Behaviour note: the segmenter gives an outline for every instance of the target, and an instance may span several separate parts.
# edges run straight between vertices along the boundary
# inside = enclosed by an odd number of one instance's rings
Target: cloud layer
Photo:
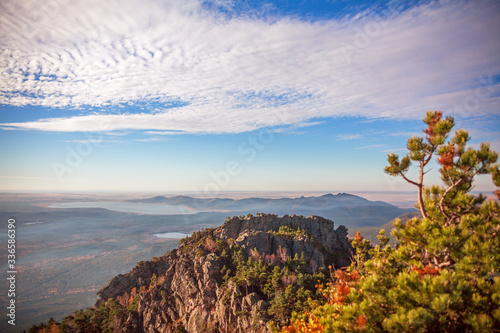
[[[237,133],[270,126],[308,123],[312,119],[350,115],[371,117],[418,118],[428,109],[440,109],[460,115],[498,114],[500,109],[500,84],[494,80],[500,72],[500,41],[496,35],[500,29],[500,5],[494,1],[431,2],[402,12],[382,13],[370,12],[339,20],[303,21],[296,18],[278,17],[263,19],[239,16],[229,18],[203,8],[198,1],[76,1],[56,0],[45,3],[3,1],[0,16],[0,104],[19,106],[33,105],[68,109],[68,116],[27,122],[0,124],[5,129],[30,129],[48,131],[155,130],[159,133]],[[81,116],[72,115],[74,110],[93,107],[103,111]],[[146,104],[146,111],[129,114],[129,105]]]

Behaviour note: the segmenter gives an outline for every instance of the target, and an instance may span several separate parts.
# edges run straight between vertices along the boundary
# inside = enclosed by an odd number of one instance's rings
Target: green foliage
[[[138,309],[138,307],[140,299],[140,295],[141,294],[137,293],[130,304],[129,303],[128,310],[130,312],[139,310]]]
[[[52,318],[49,320],[48,324],[42,324],[38,326],[34,326],[30,329],[29,333],[42,332],[49,332],[46,327],[51,327],[53,323],[61,332],[82,333],[110,333],[115,332],[120,329],[127,318],[128,312],[118,301],[114,299],[109,300],[98,308],[89,308],[85,310],[80,310],[71,315],[64,318],[62,323],[55,322]]]
[[[60,331],[59,327],[60,323],[58,323],[51,317],[47,323],[42,323],[39,325],[34,325],[30,328],[28,332],[31,333],[45,332],[49,333],[56,332],[60,332]]]
[[[291,328],[284,327],[282,331],[335,332],[367,331],[372,332],[500,332],[500,207],[498,202],[469,194],[475,175],[488,173],[492,175],[494,184],[499,185],[498,174],[497,153],[490,150],[489,144],[481,144],[478,150],[466,147],[469,137],[465,130],[456,131],[453,139],[445,141],[453,123],[449,117],[443,122],[440,113],[428,113],[424,121],[430,126],[425,130],[427,140],[412,138],[408,143],[409,154],[406,159],[423,163],[437,151],[441,177],[445,186],[434,186],[422,189],[421,207],[425,213],[424,217],[395,222],[392,234],[399,243],[395,246],[387,245],[388,238],[382,230],[379,236],[380,245],[368,246],[366,241],[358,235],[352,243],[356,251],[354,261],[346,272],[338,271],[335,278],[325,292],[328,302],[308,313],[303,313],[295,317]],[[409,163],[389,155],[390,167],[386,168],[386,172],[404,176]]]
[[[303,254],[287,257],[285,261],[267,262],[262,259],[266,256],[255,249],[251,251],[255,256],[247,257],[242,248],[232,242],[215,239],[217,246],[217,254],[222,266],[220,273],[223,286],[235,285],[237,289],[235,295],[237,297],[243,297],[251,293],[257,293],[261,299],[269,302],[269,306],[263,315],[281,324],[288,320],[294,311],[303,311],[311,308],[311,301],[322,303],[323,299],[320,293],[316,291],[315,285],[320,281],[325,283],[328,273],[321,269],[313,274],[308,273],[308,265]],[[284,228],[280,231],[295,235],[306,235],[303,230]],[[226,293],[222,303],[228,303],[231,296],[231,290],[227,288]]]
[[[280,226],[278,231],[269,231],[271,234],[285,238],[289,239],[293,239],[301,237],[313,238],[312,237],[311,233],[308,232],[303,229],[302,229],[297,226]]]
[[[304,311],[310,309],[312,301],[322,302],[321,294],[316,292],[315,285],[317,281],[326,281],[324,269],[320,269],[319,271],[312,274],[307,272],[307,265],[303,254],[300,256],[297,255],[292,258],[288,258],[283,267],[271,264],[266,264],[261,260],[256,260],[252,257],[246,258],[240,248],[233,253],[233,263],[235,270],[235,274],[229,279],[242,289],[245,294],[256,292],[269,301],[270,305],[267,313],[276,323],[283,323],[291,317],[292,312]]]
[[[439,111],[427,112],[424,122],[428,127],[424,131],[427,137],[413,137],[407,140],[407,145],[408,153],[399,160],[399,156],[394,153],[388,155],[389,166],[385,167],[384,171],[391,176],[400,176],[408,182],[418,187],[418,206],[423,217],[426,218],[427,214],[426,208],[423,202],[423,179],[426,172],[425,168],[431,160],[434,154],[437,150],[442,148],[445,141],[454,125],[454,119],[451,117],[442,118],[442,113]],[[407,178],[407,174],[413,161],[419,165],[418,180],[413,180]]]
[[[206,238],[210,238],[213,239],[213,233],[215,229],[213,228],[207,228],[202,230],[193,232],[191,236],[186,237],[182,239],[179,244],[179,248],[183,254],[188,254],[192,253],[194,249],[198,248],[204,243]],[[202,256],[206,253],[198,251],[198,257]]]

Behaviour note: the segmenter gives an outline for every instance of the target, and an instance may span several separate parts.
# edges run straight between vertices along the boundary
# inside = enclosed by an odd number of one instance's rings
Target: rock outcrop
[[[115,327],[120,332],[270,332],[269,321],[282,319],[274,299],[278,293],[272,293],[268,291],[270,285],[298,287],[297,277],[307,282],[306,276],[328,272],[324,268],[331,264],[337,268],[349,266],[352,248],[347,238],[347,229],[341,226],[335,230],[333,221],[318,217],[284,216],[280,218],[275,215],[262,214],[255,216],[229,218],[221,227],[194,233],[190,238],[182,240],[178,248],[148,262],[141,262],[128,274],[115,276],[98,294],[100,299],[95,306],[101,306],[112,300],[116,300],[128,311]],[[258,276],[244,275],[241,266],[253,264],[263,272]],[[277,270],[272,271],[272,266],[283,268],[289,275],[280,277]]]
[[[304,253],[308,259],[317,261],[318,267],[326,267],[324,255],[328,256],[328,264],[332,264],[338,268],[350,265],[351,246],[347,238],[347,230],[343,225],[334,230],[334,222],[318,216],[312,216],[308,218],[294,215],[290,216],[286,215],[280,218],[271,214],[263,214],[255,217],[253,216],[242,219],[238,217],[233,217],[215,230],[214,235],[224,240],[235,239],[237,244],[244,248],[247,255],[249,250],[256,248],[261,252],[269,254],[276,253],[280,246],[287,248],[289,256]],[[311,235],[315,241],[311,241],[310,237],[290,237],[276,236],[268,231],[278,233],[281,227],[288,227],[292,229],[302,229]]]

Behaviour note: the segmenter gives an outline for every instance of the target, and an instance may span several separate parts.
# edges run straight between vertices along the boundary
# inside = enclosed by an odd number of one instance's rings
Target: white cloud
[[[30,4],[4,1],[0,17],[0,104],[21,106],[32,105],[68,108],[68,117],[2,124],[3,129],[13,128],[49,131],[149,130],[194,133],[236,133],[270,126],[302,124],[316,118],[352,115],[358,116],[420,119],[427,109],[439,109],[465,116],[469,113],[498,114],[500,85],[490,80],[487,91],[483,87],[479,98],[475,95],[484,80],[500,72],[500,42],[495,34],[500,28],[500,5],[494,1],[433,2],[402,13],[393,13],[381,21],[374,15],[328,21],[310,22],[284,18],[270,22],[242,17],[227,19],[202,9],[198,1],[74,1],[58,0],[34,8]],[[106,108],[123,105],[123,114],[108,114],[104,111],[94,115],[72,116],[72,109],[89,106]],[[151,112],[128,114],[126,104],[152,103]],[[173,108],[161,106],[172,103],[180,106]],[[226,7],[231,9],[231,3],[224,1]]]
[[[92,144],[95,146],[100,146],[104,143],[124,143],[127,141],[121,140],[112,140],[105,138],[101,138],[97,139],[93,139],[83,140],[85,139],[77,140],[63,140],[62,142],[70,143],[85,144]]]
[[[385,144],[373,144],[375,145],[371,145],[359,147],[353,148],[357,150],[364,149],[368,149],[379,148],[385,146]]]
[[[359,134],[342,134],[338,135],[336,140],[338,141],[351,140],[361,139],[363,136]]]
[[[395,148],[393,149],[386,149],[382,151],[386,153],[399,152],[406,152],[407,150],[407,148]]]
[[[153,138],[137,139],[133,141],[140,142],[160,142],[169,140],[167,138],[157,137],[151,137]]]
[[[150,135],[176,135],[187,134],[187,132],[177,131],[146,131],[145,134]]]
[[[397,132],[394,132],[386,134],[389,136],[400,136],[409,138],[414,136],[418,136],[419,137],[424,136],[423,131],[401,131]]]

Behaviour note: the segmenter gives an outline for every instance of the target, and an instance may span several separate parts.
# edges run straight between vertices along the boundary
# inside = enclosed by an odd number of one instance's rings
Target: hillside
[[[79,311],[65,318],[62,323],[49,322],[66,332],[120,331],[125,332],[269,332],[272,323],[283,324],[290,318],[292,311],[302,311],[311,308],[309,300],[320,300],[322,296],[314,287],[318,282],[325,283],[329,277],[329,265],[337,268],[349,266],[353,248],[347,238],[347,229],[342,226],[335,229],[333,221],[315,216],[306,218],[293,215],[280,217],[269,214],[254,216],[228,218],[221,226],[194,233],[191,237],[183,239],[178,248],[150,261],[138,263],[128,274],[115,276],[98,294],[100,298],[94,308]],[[35,332],[48,327],[42,325],[29,330]]]

